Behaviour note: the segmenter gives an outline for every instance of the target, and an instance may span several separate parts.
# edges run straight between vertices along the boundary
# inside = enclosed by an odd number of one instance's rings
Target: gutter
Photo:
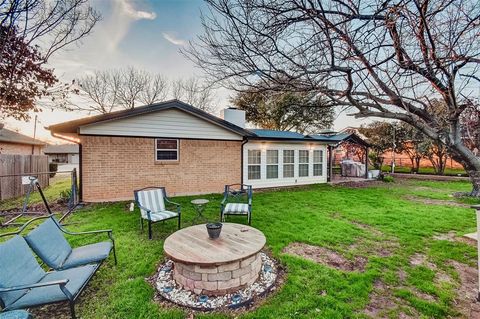
[[[244,169],[243,171],[244,165],[244,145],[249,142],[248,137],[244,137],[246,138],[242,141],[241,148],[241,181],[240,181],[243,186],[244,179],[244,175],[243,177]]]

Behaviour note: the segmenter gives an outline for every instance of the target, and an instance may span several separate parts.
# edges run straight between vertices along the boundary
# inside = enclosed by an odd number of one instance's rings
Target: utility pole
[[[38,115],[35,115],[34,122],[33,140],[34,143],[36,139],[36,133],[37,121]],[[32,155],[36,154],[35,153],[35,144],[32,144]]]

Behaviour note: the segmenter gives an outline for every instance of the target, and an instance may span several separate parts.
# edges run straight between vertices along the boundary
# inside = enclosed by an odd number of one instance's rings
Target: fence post
[[[478,290],[477,301],[480,301],[480,205],[474,205],[470,207],[476,210],[477,231],[477,244],[478,262],[477,267],[479,271],[478,276]]]

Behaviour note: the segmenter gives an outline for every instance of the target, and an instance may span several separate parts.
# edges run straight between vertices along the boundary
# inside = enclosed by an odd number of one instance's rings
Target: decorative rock
[[[174,266],[172,261],[168,261],[161,266],[160,265],[156,283],[157,290],[162,297],[176,304],[200,310],[209,310],[233,307],[237,308],[240,304],[248,304],[248,301],[255,297],[261,296],[273,288],[277,275],[275,262],[263,253],[259,253],[258,261],[258,265],[249,266],[251,270],[254,267],[260,271],[260,275],[250,272],[238,278],[231,278],[227,280],[215,282],[208,282],[205,287],[204,275],[212,275],[210,274],[201,274],[202,280],[198,281],[194,281],[181,275],[177,279],[177,264],[175,264],[174,271],[164,271],[166,265]],[[232,285],[237,285],[241,288],[226,288]],[[213,291],[214,292],[209,298],[206,294]],[[181,288],[190,285],[192,288]],[[232,274],[235,270],[226,272]],[[269,268],[271,271],[264,271]]]

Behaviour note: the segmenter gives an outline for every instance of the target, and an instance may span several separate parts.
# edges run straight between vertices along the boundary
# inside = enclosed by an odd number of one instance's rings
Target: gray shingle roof
[[[305,135],[296,132],[286,131],[269,130],[265,129],[252,129],[249,131],[252,131],[257,137],[266,138],[290,139],[305,139]]]
[[[35,145],[45,145],[46,143],[41,141],[14,131],[5,128],[1,128],[0,131],[0,142],[14,143],[18,144]]]

